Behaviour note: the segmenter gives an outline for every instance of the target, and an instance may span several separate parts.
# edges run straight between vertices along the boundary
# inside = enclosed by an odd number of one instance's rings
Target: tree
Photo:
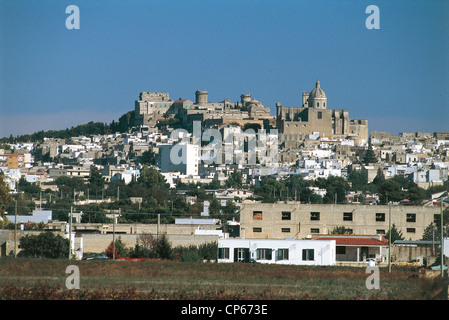
[[[148,151],[143,152],[139,162],[140,163],[147,165],[153,165],[155,164],[156,156],[152,149],[146,150]]]
[[[0,172],[0,216],[3,217],[6,209],[12,202],[13,200],[8,186],[7,185],[2,172]]]
[[[151,190],[168,190],[169,186],[165,179],[165,177],[156,170],[145,165],[142,169],[140,173],[140,176],[137,181],[139,183]]]
[[[347,228],[343,226],[336,226],[338,227],[334,227],[329,233],[330,234],[338,235],[351,234],[351,233],[348,228]]]
[[[330,176],[326,179],[320,178],[316,179],[316,183],[319,188],[326,189],[326,193],[323,198],[324,203],[346,203],[346,193],[349,189],[349,186],[346,180],[342,177]]]
[[[119,236],[117,240],[115,240],[115,258],[126,257],[128,253],[128,251],[120,236]],[[107,248],[106,251],[106,256],[110,258],[113,258],[114,247],[114,243],[112,240],[111,242]]]
[[[353,191],[354,190],[359,190],[364,189],[368,182],[368,179],[367,170],[366,170],[362,168],[361,170],[352,170],[348,177],[348,181],[350,181],[352,186]]]
[[[437,227],[434,223],[430,223],[424,230],[421,240],[434,241],[439,241],[440,237],[440,234],[438,226]]]
[[[365,197],[364,194],[359,194],[357,197],[358,202],[361,204],[366,204],[367,202]]]
[[[159,240],[158,239],[155,248],[156,256],[161,259],[173,259],[173,250],[170,243],[169,242],[167,237],[164,233]]]
[[[21,191],[27,194],[34,195],[38,195],[41,191],[41,189],[35,184],[33,184],[27,181],[26,178],[22,177],[21,177],[18,184],[18,191],[21,192]]]
[[[82,214],[81,219],[81,223],[110,223],[112,219],[111,219],[106,216],[106,212],[101,209],[100,206],[96,205],[88,205],[90,206],[83,207],[87,211]]]
[[[2,229],[6,229],[10,223],[9,219],[6,216],[2,217],[0,215],[0,230]]]
[[[239,208],[232,199],[227,199],[225,207],[224,206],[222,210],[223,212],[223,219],[228,220],[237,219],[238,221],[239,217]]]
[[[403,232],[396,228],[395,224],[393,224],[391,228],[391,241],[392,245],[396,240],[404,240],[402,233]],[[385,236],[388,240],[390,237],[390,230],[389,229]]]
[[[209,214],[213,217],[217,217],[220,215],[221,209],[221,204],[219,200],[214,196],[211,200],[209,206]]]
[[[129,250],[129,257],[132,258],[153,258],[154,256],[153,252],[150,249],[143,246],[138,243],[136,243],[135,247]]]
[[[23,254],[26,256],[37,256],[56,259],[57,258],[67,258],[69,253],[69,240],[65,238],[60,235],[55,235],[53,232],[48,231],[35,235],[27,235],[19,239],[19,248],[23,250]]]
[[[234,170],[229,176],[227,180],[226,181],[226,187],[238,189],[242,187],[242,175],[241,171]]]
[[[102,190],[104,187],[105,183],[105,179],[97,167],[93,166],[92,165],[89,180],[89,187],[94,191]]]
[[[392,179],[387,179],[381,184],[379,192],[379,199],[381,203],[385,204],[390,201],[397,202],[401,201],[402,200],[406,197],[406,193],[402,190],[401,185],[396,181]]]
[[[407,198],[413,203],[420,204],[422,201],[428,197],[426,192],[427,191],[417,185],[411,186],[408,190]]]
[[[379,167],[377,171],[376,177],[373,180],[373,184],[378,185],[376,186],[381,186],[384,181],[385,181],[385,177],[381,168]]]
[[[371,143],[370,142],[367,150],[363,158],[363,163],[366,164],[373,163],[377,163],[378,161],[378,160],[377,156],[372,147]]]
[[[16,208],[16,206],[15,202],[17,202],[17,213],[20,215],[31,215],[33,210],[33,209],[37,208],[35,203],[32,199],[31,195],[24,193],[19,193],[15,195],[14,196],[14,202],[11,202],[7,209],[8,213],[14,213]]]
[[[265,202],[273,202],[277,201],[280,197],[281,194],[286,191],[287,187],[286,184],[271,177],[269,177],[261,182],[259,186],[255,188],[255,192],[258,196],[262,197],[262,201]]]
[[[71,177],[64,175],[58,177],[55,181],[55,182],[62,194],[66,196],[73,197],[74,190],[78,191],[76,192],[83,191],[87,191],[87,186],[84,181],[83,178],[79,177]]]
[[[425,229],[423,233],[422,240],[431,240],[440,241],[441,237],[441,223],[439,219],[434,223],[430,223]],[[443,212],[443,227],[444,237],[449,237],[449,228],[447,227],[449,224],[449,208],[446,208]]]

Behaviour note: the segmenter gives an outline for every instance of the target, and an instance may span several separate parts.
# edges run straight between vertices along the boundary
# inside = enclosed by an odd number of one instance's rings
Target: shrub
[[[69,253],[69,240],[65,238],[60,235],[56,235],[52,232],[47,231],[42,233],[38,235],[27,235],[21,238],[19,242],[19,246],[23,251],[23,256],[38,256],[48,258],[67,258]]]
[[[166,259],[172,259],[173,257],[173,250],[165,234],[163,234],[161,238],[157,242],[155,247],[155,251],[157,258]]]

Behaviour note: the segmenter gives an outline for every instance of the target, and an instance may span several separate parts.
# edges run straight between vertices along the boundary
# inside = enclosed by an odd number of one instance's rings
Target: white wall
[[[229,248],[229,259],[218,259],[217,262],[234,262],[234,248],[249,248],[250,255],[250,259],[254,259],[255,262],[262,263],[288,264],[303,265],[336,265],[336,244],[335,240],[325,240],[321,241],[305,240],[286,240],[264,239],[218,239],[218,248]],[[271,260],[257,260],[257,249],[272,249],[272,256]],[[278,249],[288,249],[288,260],[276,260]],[[303,260],[303,249],[314,249],[314,260]]]
[[[160,162],[161,160],[161,172],[168,172],[178,170],[184,174],[189,175],[198,175],[199,152],[199,148],[197,145],[178,143],[180,144],[169,145],[165,145],[161,144],[159,147],[161,157]],[[177,152],[179,149],[179,153],[174,152],[172,155],[172,150],[174,147]],[[181,163],[173,163],[178,161]]]

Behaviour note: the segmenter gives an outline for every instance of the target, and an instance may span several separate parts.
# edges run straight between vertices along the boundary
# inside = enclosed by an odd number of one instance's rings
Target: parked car
[[[88,256],[83,259],[84,260],[89,260],[104,259],[108,259],[108,257],[104,254],[98,254],[92,253],[94,254],[89,254]]]
[[[432,270],[441,270],[441,265],[437,265],[430,267],[431,269]],[[447,266],[443,265],[443,270],[447,270],[448,268]]]

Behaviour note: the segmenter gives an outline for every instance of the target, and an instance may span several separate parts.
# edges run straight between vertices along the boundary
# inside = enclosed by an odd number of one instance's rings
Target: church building
[[[286,148],[297,148],[303,139],[308,135],[319,134],[320,137],[326,137],[330,139],[344,139],[346,138],[355,140],[356,144],[365,144],[368,140],[368,120],[350,120],[348,111],[343,109],[328,109],[328,103],[326,94],[317,81],[314,89],[309,92],[303,92],[302,97],[302,107],[289,107],[283,106],[279,103],[276,104],[276,126],[280,133],[281,141]]]

